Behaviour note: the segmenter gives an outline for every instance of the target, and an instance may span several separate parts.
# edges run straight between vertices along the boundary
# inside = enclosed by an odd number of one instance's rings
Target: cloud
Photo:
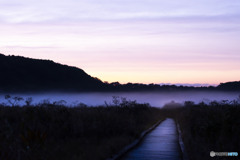
[[[150,19],[177,19],[175,18],[181,19],[191,17],[198,17],[206,19],[208,16],[212,17],[216,16],[235,15],[239,15],[240,11],[239,10],[240,2],[235,0],[210,0],[212,1],[204,0],[198,0],[194,1],[184,0],[171,1],[161,0],[133,0],[129,1],[125,0],[114,0],[116,1],[108,0],[78,0],[80,1],[72,0],[40,0],[42,1],[24,0],[20,1],[14,0],[9,0],[8,2],[0,1],[0,17],[3,17],[7,22],[12,23],[35,22],[68,21],[107,20]]]
[[[23,50],[28,49],[32,50],[47,49],[60,49],[61,47],[47,46],[20,46],[8,45],[6,46],[1,46],[1,48],[13,48],[18,50],[21,49],[25,49]]]

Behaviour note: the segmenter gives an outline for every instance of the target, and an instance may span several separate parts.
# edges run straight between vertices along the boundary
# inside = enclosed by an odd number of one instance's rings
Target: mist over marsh
[[[66,101],[66,106],[74,106],[80,103],[83,103],[89,106],[96,106],[100,105],[111,104],[113,96],[122,97],[126,98],[128,100],[135,100],[139,103],[148,103],[152,106],[157,107],[161,107],[165,104],[174,101],[178,103],[182,103],[185,101],[192,101],[196,103],[202,102],[208,103],[214,101],[228,100],[230,101],[238,98],[240,94],[239,92],[218,92],[208,91],[210,92],[202,91],[185,91],[181,92],[127,92],[97,92],[91,93],[93,92],[85,93],[56,93],[58,92],[52,93],[23,93],[25,94],[18,93],[0,93],[0,103],[7,103],[4,97],[7,94],[11,95],[13,97],[17,96],[18,97],[22,97],[25,99],[29,97],[33,98],[32,104],[36,104],[41,103],[45,100],[49,101],[51,103],[62,100]],[[18,103],[20,104],[24,104],[24,100]]]

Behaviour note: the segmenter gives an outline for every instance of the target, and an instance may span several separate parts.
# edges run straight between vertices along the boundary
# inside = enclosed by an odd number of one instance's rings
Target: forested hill
[[[240,91],[240,81],[234,81],[236,82],[232,82],[222,83],[216,87],[220,90],[233,91]]]
[[[211,86],[207,87],[193,87],[170,85],[148,84],[134,83],[120,84],[119,82],[107,83],[108,82],[103,83],[102,81],[97,78],[92,77],[86,73],[81,69],[74,67],[60,64],[54,62],[50,60],[44,60],[21,57],[22,56],[6,56],[0,53],[0,92],[10,91],[14,92],[15,91],[21,92],[30,91],[32,92],[37,91],[74,91],[78,92],[93,91],[99,91],[103,92],[108,91],[125,91],[129,92],[136,91],[140,92],[145,91],[199,91],[240,91],[240,81],[222,83],[216,87]]]
[[[104,85],[99,79],[91,77],[90,75],[86,74],[83,70],[78,68],[60,64],[49,60],[43,60],[27,58],[19,56],[6,56],[0,53],[0,90],[7,91],[28,91],[43,90],[41,91],[48,90],[61,90],[65,91],[69,90],[74,91],[86,91],[101,90]]]

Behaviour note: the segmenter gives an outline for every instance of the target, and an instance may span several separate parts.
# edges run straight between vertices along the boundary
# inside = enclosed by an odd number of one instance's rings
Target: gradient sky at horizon
[[[200,83],[219,84],[220,82],[235,81],[240,80],[240,36],[240,0],[174,0],[170,1],[164,0],[66,0],[43,0],[39,1],[29,0],[0,0],[0,53],[25,56],[34,58],[49,59],[65,64],[80,67],[89,74],[102,80],[111,82],[118,81],[122,83],[130,82],[149,83]]]

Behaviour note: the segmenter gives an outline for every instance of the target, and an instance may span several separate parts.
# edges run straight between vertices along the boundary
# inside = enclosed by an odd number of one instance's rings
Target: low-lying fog
[[[51,103],[55,101],[65,100],[69,106],[74,106],[80,103],[83,103],[90,106],[105,105],[105,101],[106,102],[111,105],[113,96],[125,97],[129,100],[135,100],[140,103],[148,103],[152,106],[161,107],[165,104],[174,101],[179,103],[183,103],[185,101],[194,101],[196,104],[203,101],[207,103],[214,100],[220,101],[223,100],[233,100],[238,98],[240,94],[239,92],[203,92],[197,91],[199,92],[170,92],[162,93],[164,92],[145,93],[147,92],[141,93],[86,93],[48,93],[42,94],[44,93],[38,94],[8,94],[12,97],[19,96],[25,99],[28,97],[32,97],[33,101],[32,104],[37,104],[43,102],[43,100],[49,100]],[[0,93],[0,103],[7,103],[7,100],[4,99],[6,94]],[[23,100],[20,104],[24,104]]]

